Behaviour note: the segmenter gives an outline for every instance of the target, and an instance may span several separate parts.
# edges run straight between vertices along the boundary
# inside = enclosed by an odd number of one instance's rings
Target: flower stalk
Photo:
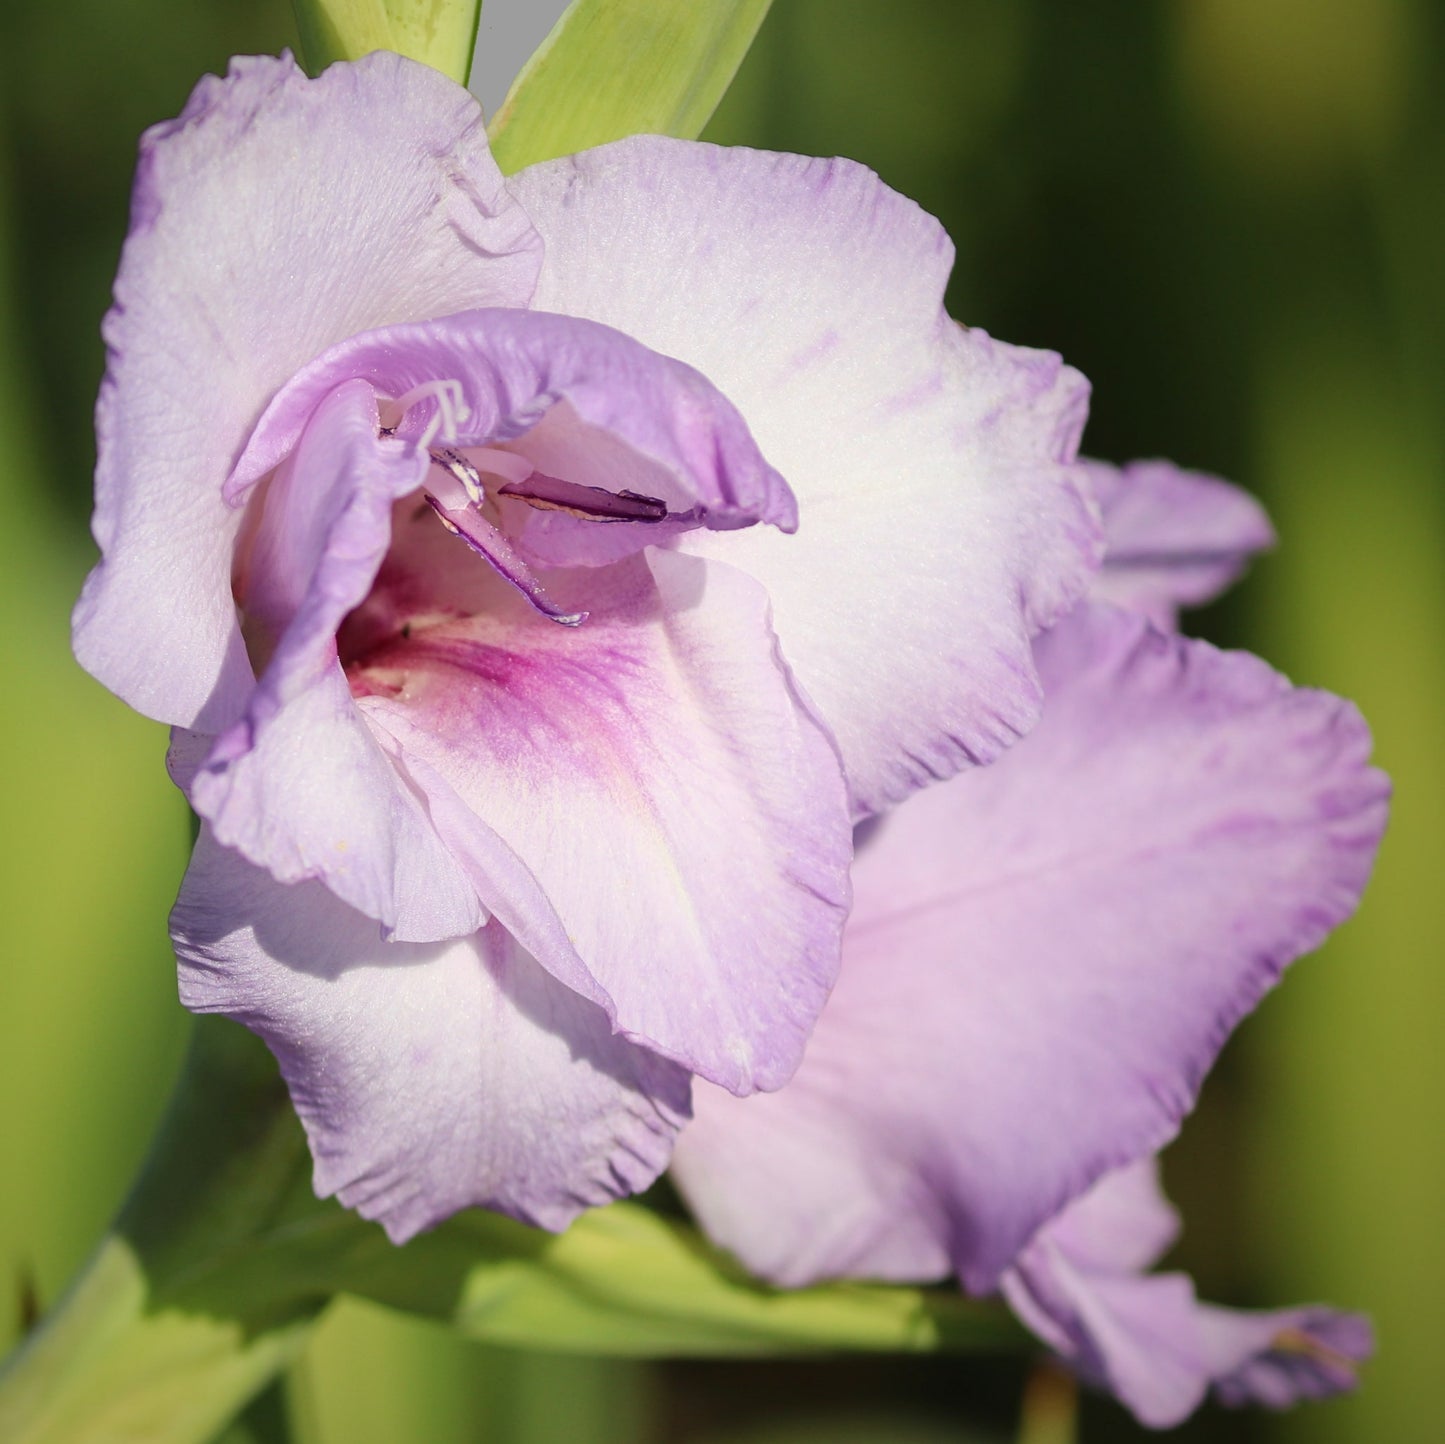
[[[1035,1365],[1026,1382],[1022,1399],[1017,1444],[1077,1444],[1078,1385],[1074,1377],[1052,1360],[1044,1359]]]

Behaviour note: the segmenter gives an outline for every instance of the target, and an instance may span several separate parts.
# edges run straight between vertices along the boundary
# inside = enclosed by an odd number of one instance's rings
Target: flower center
[[[579,626],[589,614],[585,611],[569,612],[555,604],[539,580],[507,536],[483,514],[489,498],[477,462],[487,467],[488,474],[503,482],[500,490],[526,482],[533,474],[530,465],[514,454],[481,447],[469,458],[457,450],[431,450],[432,468],[427,481],[436,475],[440,484],[429,486],[423,493],[426,502],[449,532],[461,539],[541,614],[564,626]]]
[[[667,505],[659,499],[624,490],[617,493],[548,476],[536,470],[523,455],[494,447],[472,447],[466,453],[448,446],[434,447],[433,441],[455,442],[471,414],[460,381],[440,378],[417,386],[399,397],[381,403],[381,435],[392,436],[409,410],[423,401],[433,401],[433,411],[417,443],[432,459],[423,498],[446,529],[484,560],[540,614],[564,626],[576,627],[586,620],[588,612],[563,609],[549,595],[524,556],[498,524],[495,496],[505,496],[540,510],[559,512],[586,523],[653,523],[667,519]]]
[[[406,434],[401,425],[409,409],[426,400],[435,404],[424,428],[410,427],[431,462],[419,490],[394,506],[391,546],[367,598],[346,617],[337,633],[338,654],[355,695],[395,694],[421,658],[433,660],[444,642],[466,636],[475,651],[483,635],[495,636],[493,578],[520,596],[535,615],[568,628],[579,627],[591,614],[577,606],[580,588],[574,579],[561,586],[562,602],[539,577],[538,568],[585,575],[698,522],[694,511],[672,512],[664,499],[626,489],[586,484],[551,475],[537,465],[567,466],[567,457],[551,455],[544,444],[541,459],[524,454],[535,441],[531,432],[497,445],[457,444],[466,433],[466,407],[456,382],[434,380],[395,399],[379,398],[379,431],[384,438]],[[433,519],[488,566],[480,573],[433,528]],[[511,654],[511,645],[487,642],[488,654]],[[640,524],[646,535],[623,535]]]

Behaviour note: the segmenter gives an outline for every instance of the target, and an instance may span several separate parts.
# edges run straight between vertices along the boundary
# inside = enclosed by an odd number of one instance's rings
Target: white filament
[[[387,405],[386,430],[393,430],[412,407],[427,399],[435,400],[435,408],[418,442],[419,449],[428,449],[439,435],[444,442],[455,443],[459,437],[459,426],[470,419],[470,409],[466,403],[464,390],[459,380],[448,378],[421,383]]]
[[[506,483],[519,485],[529,479],[535,468],[524,458],[514,453],[488,447],[469,449],[469,458],[481,472],[499,477]]]

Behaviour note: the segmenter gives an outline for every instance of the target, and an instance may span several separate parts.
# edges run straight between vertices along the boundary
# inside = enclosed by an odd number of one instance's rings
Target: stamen
[[[459,438],[459,425],[470,419],[470,409],[466,403],[464,390],[459,380],[448,378],[421,383],[400,397],[388,402],[382,424],[382,431],[394,432],[402,419],[411,408],[424,400],[431,399],[437,404],[418,443],[421,449],[429,449],[431,442],[439,435],[446,441],[454,443]]]
[[[454,450],[444,449],[431,452],[432,462],[455,478],[463,488],[472,505],[480,507],[485,502],[485,492],[479,472],[467,457]]]
[[[666,519],[668,515],[666,503],[656,498],[625,490],[614,493],[602,488],[571,482],[532,471],[529,476],[520,482],[509,480],[497,494],[519,499],[538,509],[559,511],[581,519],[596,522],[630,522],[655,523]]]
[[[447,530],[458,536],[475,552],[484,559],[540,613],[559,624],[571,627],[579,625],[589,616],[587,612],[566,613],[552,601],[525,561],[518,555],[504,535],[487,521],[474,507],[450,508],[429,493],[423,492],[425,499]]]
[[[487,498],[481,474],[500,477],[507,485],[524,482],[532,475],[532,467],[525,459],[515,454],[492,448],[476,448],[470,457],[449,447],[431,451],[432,462],[449,473],[462,487],[473,505],[482,506]]]
[[[1279,1331],[1270,1341],[1271,1349],[1282,1353],[1302,1355],[1354,1378],[1358,1373],[1358,1366],[1355,1360],[1297,1328],[1286,1328]]]
[[[480,471],[502,478],[507,484],[519,484],[525,482],[533,473],[533,467],[525,458],[517,454],[494,448],[477,448],[472,451],[472,457]]]

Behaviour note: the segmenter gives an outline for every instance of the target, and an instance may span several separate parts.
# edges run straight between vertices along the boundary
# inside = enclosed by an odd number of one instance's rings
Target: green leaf
[[[548,1236],[525,1265],[473,1266],[453,1316],[465,1333],[494,1342],[628,1356],[656,1356],[802,1353],[843,1349],[897,1351],[970,1350],[1015,1345],[1024,1338],[1013,1318],[997,1306],[968,1301],[953,1291],[852,1283],[829,1284],[801,1290],[778,1290],[756,1281],[686,1224],[661,1218],[639,1204],[619,1204],[587,1214],[562,1235]]]
[[[204,1444],[248,1398],[261,1389],[300,1349],[309,1325],[302,1319],[252,1335],[236,1319],[148,1308],[149,1283],[141,1260],[124,1238],[108,1237],[50,1323],[22,1351],[4,1375],[0,1395],[0,1436],[10,1444],[111,1444],[120,1440],[144,1440],[148,1444]]]
[[[353,60],[379,49],[392,50],[429,65],[464,85],[468,78],[478,27],[481,0],[293,0],[305,67],[314,75],[336,60]]]
[[[318,1315],[342,1291],[451,1325],[470,1338],[506,1345],[619,1356],[732,1355],[833,1350],[950,1351],[1011,1346],[1024,1340],[1020,1328],[1000,1306],[967,1301],[952,1291],[844,1283],[786,1292],[757,1283],[685,1223],[662,1218],[640,1204],[619,1204],[583,1216],[564,1234],[552,1235],[484,1211],[471,1211],[398,1249],[378,1227],[311,1193],[306,1145],[273,1060],[259,1040],[225,1019],[202,1018],[165,1127],[135,1193],[77,1285],[0,1376],[0,1437],[8,1444],[105,1444],[143,1438],[150,1444],[202,1444],[297,1355]]]
[[[493,150],[504,172],[638,133],[658,133],[694,139],[709,119],[736,72],[768,10],[771,0],[575,0],[521,71],[488,128]]]
[[[471,1211],[398,1249],[379,1230],[338,1209],[275,1230],[262,1249],[235,1254],[168,1297],[186,1309],[209,1308],[247,1318],[338,1289],[455,1326],[470,1338],[510,1346],[632,1357],[801,1353],[845,1349],[881,1351],[964,1351],[1016,1346],[1026,1337],[1002,1307],[966,1300],[953,1290],[843,1283],[798,1290],[776,1290],[749,1277],[688,1225],[659,1217],[641,1204],[622,1203],[586,1214],[561,1235],[551,1235],[490,1213]]]
[[[428,64],[464,85],[468,81],[478,30],[482,0],[382,0],[391,24],[394,50]]]
[[[311,1195],[305,1142],[272,1058],[258,1039],[224,1019],[201,1019],[166,1122],[135,1192],[76,1284],[0,1374],[0,1438],[8,1444],[111,1444],[120,1440],[145,1440],[149,1444],[205,1444],[235,1412],[295,1357],[331,1291],[257,1298],[248,1313],[188,1292],[188,1282],[215,1269],[218,1260],[242,1260],[265,1251],[268,1239],[295,1218],[322,1208]]]

